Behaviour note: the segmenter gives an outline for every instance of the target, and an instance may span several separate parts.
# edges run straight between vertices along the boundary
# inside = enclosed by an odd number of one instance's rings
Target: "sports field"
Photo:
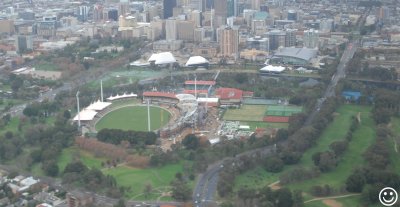
[[[228,109],[225,113],[223,118],[224,120],[233,121],[262,121],[264,116],[264,112],[266,111],[267,107],[266,105],[244,105],[239,109]]]
[[[302,112],[302,107],[294,106],[276,105],[272,105],[268,106],[266,111],[265,114],[265,115],[270,116],[291,116],[294,114]]]
[[[109,113],[102,118],[96,125],[96,130],[98,131],[105,128],[114,129],[130,130],[141,131],[148,131],[147,106],[128,106],[116,110]],[[170,118],[171,114],[167,110],[157,107],[150,106],[151,130],[156,130],[167,124]]]

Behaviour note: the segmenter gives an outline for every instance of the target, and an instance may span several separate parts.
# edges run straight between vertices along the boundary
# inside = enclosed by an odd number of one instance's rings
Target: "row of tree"
[[[145,132],[129,130],[127,131],[116,129],[103,129],[98,132],[97,137],[99,140],[105,142],[118,145],[123,141],[127,141],[132,145],[154,145],[157,139],[157,135],[153,132]]]

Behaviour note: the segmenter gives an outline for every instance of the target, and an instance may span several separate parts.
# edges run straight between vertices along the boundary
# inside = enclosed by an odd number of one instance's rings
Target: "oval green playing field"
[[[114,129],[130,130],[141,131],[148,131],[147,106],[128,106],[113,111],[105,115],[95,126],[97,131],[105,128]],[[157,107],[150,106],[151,130],[155,130],[160,128],[168,123],[171,115],[167,110]]]

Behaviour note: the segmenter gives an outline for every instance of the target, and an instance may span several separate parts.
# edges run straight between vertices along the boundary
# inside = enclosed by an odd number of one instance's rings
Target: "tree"
[[[126,207],[124,199],[119,199],[117,204],[113,206],[116,207]]]
[[[279,189],[273,193],[275,198],[273,202],[274,203],[276,207],[292,207],[293,205],[293,201],[292,194],[289,189],[285,188],[281,188],[283,189]]]
[[[183,139],[182,144],[188,149],[196,150],[199,146],[200,142],[199,144],[199,139],[193,134],[189,134]]]
[[[63,173],[65,174],[66,173],[74,173],[83,174],[87,172],[88,170],[87,166],[85,165],[80,161],[76,161],[74,162],[68,163],[65,168]]]
[[[286,140],[288,138],[289,134],[287,129],[279,129],[276,134],[276,139],[277,141]]]
[[[152,186],[149,182],[148,184],[146,184],[143,190],[144,197],[147,198],[149,197],[152,191]]]
[[[378,184],[367,185],[362,192],[363,201],[367,202],[368,205],[373,204],[379,202],[379,192],[386,186],[380,183],[376,183]]]
[[[63,117],[68,120],[69,119],[71,118],[71,114],[69,110],[65,110],[63,113]]]
[[[322,172],[326,172],[331,170],[335,168],[337,165],[337,161],[336,157],[334,153],[330,151],[328,151],[321,154],[319,163],[319,167]]]
[[[331,170],[335,168],[337,164],[337,161],[336,156],[333,152],[329,151],[325,151],[327,152],[317,152],[312,155],[312,159],[314,163],[322,172],[326,172]]]
[[[348,177],[346,181],[346,190],[350,192],[358,193],[362,192],[363,188],[366,183],[366,180],[364,175],[359,171],[356,171]]]
[[[287,165],[291,165],[295,164],[299,162],[302,156],[302,154],[301,153],[287,150],[283,150],[279,155],[280,159]]]
[[[372,115],[374,120],[377,124],[386,124],[390,122],[390,118],[392,114],[392,113],[389,109],[383,108],[377,108],[372,111]]]
[[[304,202],[302,192],[301,190],[294,190],[292,194],[293,198],[293,207],[302,207],[304,206]]]
[[[283,162],[280,158],[276,157],[270,157],[266,159],[264,166],[266,170],[266,171],[276,173],[281,172],[284,166],[284,164]]]
[[[330,144],[330,148],[335,154],[339,156],[343,154],[346,150],[348,146],[348,141],[344,140],[342,141],[336,141]]]
[[[192,195],[192,191],[190,187],[183,181],[176,179],[171,183],[172,189],[172,197],[177,200],[180,201],[185,201],[190,200]]]
[[[46,175],[54,177],[58,175],[59,171],[59,168],[55,161],[49,161],[47,162],[46,162],[42,164],[42,168],[44,171]]]

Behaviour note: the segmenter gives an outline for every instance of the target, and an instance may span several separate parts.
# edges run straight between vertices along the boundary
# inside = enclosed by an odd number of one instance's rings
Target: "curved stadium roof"
[[[175,58],[171,52],[162,52],[164,53],[160,53],[152,54],[151,56],[148,60],[148,62],[153,62],[157,65],[159,65],[173,63],[177,62]]]
[[[306,61],[310,61],[313,58],[317,56],[317,51],[316,49],[302,48],[298,48],[286,47],[278,50],[274,55],[279,57],[280,56],[291,57],[301,59]]]
[[[186,64],[186,66],[200,65],[205,64],[209,64],[209,61],[203,57],[201,56],[194,56],[190,57]]]

